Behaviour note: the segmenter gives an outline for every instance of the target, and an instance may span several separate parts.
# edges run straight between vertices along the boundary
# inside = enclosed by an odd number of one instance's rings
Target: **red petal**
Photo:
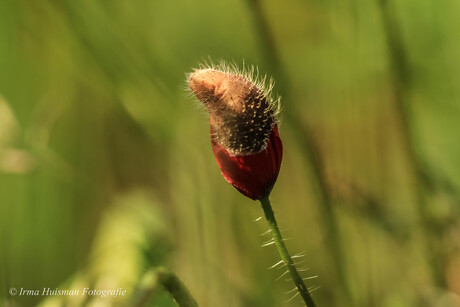
[[[233,156],[224,148],[218,144],[211,137],[213,151],[224,178],[244,195],[254,200],[260,199],[270,193],[273,186],[276,181],[280,169],[282,158],[282,144],[276,124],[271,131],[266,149],[253,155]]]

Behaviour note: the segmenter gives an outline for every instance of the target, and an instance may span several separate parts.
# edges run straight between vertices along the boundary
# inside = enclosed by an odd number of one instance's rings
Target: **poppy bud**
[[[197,97],[207,108],[210,115],[211,133],[211,140],[213,151],[224,178],[244,195],[254,200],[260,199],[269,195],[279,173],[282,157],[282,144],[279,135],[272,101],[269,96],[269,91],[265,91],[261,85],[240,74],[208,68],[197,70],[189,76],[188,80],[190,88]]]

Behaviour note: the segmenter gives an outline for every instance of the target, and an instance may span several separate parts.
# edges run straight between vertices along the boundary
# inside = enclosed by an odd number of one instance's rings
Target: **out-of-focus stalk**
[[[172,272],[164,267],[158,267],[146,272],[140,284],[138,292],[128,306],[146,306],[149,299],[155,291],[157,291],[159,287],[163,287],[167,291],[168,291],[173,298],[180,307],[198,307],[198,305],[187,288],[177,276]]]
[[[309,125],[300,119],[294,107],[286,108],[285,115],[285,123],[291,126],[291,131],[294,135],[304,153],[305,161],[312,170],[311,174],[317,185],[318,194],[318,206],[322,216],[325,235],[325,240],[329,243],[330,253],[334,262],[334,270],[342,292],[348,301],[347,303],[341,302],[345,305],[351,304],[351,296],[346,275],[346,265],[345,256],[339,235],[338,222],[334,210],[330,192],[327,184],[325,171],[318,147],[314,140],[313,133]],[[247,0],[248,5],[252,14],[254,25],[257,31],[265,58],[269,68],[273,70],[273,75],[277,76],[277,85],[284,98],[284,101],[293,101],[290,98],[289,82],[288,77],[284,70],[279,57],[273,37],[259,0]]]
[[[428,259],[433,281],[440,287],[446,287],[446,278],[444,265],[447,263],[443,253],[434,254],[434,250],[438,251],[440,249],[432,247],[439,245],[439,237],[442,230],[436,228],[433,224],[429,211],[427,194],[433,184],[431,176],[424,171],[424,165],[416,153],[413,132],[413,121],[409,103],[409,97],[412,84],[410,68],[399,25],[391,11],[387,0],[378,0],[379,8],[385,35],[386,42],[388,47],[388,55],[391,68],[394,91],[394,108],[403,139],[403,143],[414,184],[414,193],[420,222],[419,224],[426,255]]]

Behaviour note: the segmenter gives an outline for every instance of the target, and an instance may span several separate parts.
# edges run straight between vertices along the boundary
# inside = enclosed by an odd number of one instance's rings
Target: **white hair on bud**
[[[272,92],[274,84],[273,79],[268,80],[266,75],[261,76],[258,69],[254,66],[247,66],[243,63],[242,69],[238,67],[234,62],[229,64],[223,61],[215,64],[210,60],[202,63],[199,68],[186,76],[189,86],[200,101],[209,111],[214,140],[231,153],[237,155],[245,155],[259,152],[266,149],[269,136],[274,126],[278,123],[277,116],[280,110],[279,98],[273,99]]]

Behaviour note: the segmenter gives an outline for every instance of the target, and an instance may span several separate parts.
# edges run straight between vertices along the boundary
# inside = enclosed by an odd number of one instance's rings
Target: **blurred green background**
[[[291,300],[293,283],[279,278],[283,270],[266,269],[280,260],[274,247],[260,247],[269,238],[263,234],[268,228],[264,220],[254,221],[263,214],[259,204],[244,197],[223,180],[211,151],[208,118],[186,91],[185,75],[207,58],[255,65],[276,80],[274,91],[282,96],[283,111],[280,132],[284,146],[284,161],[271,200],[291,254],[304,253],[299,267],[308,268],[303,277],[319,277],[307,280],[318,306],[460,306],[460,39],[460,2],[456,0],[282,1],[201,1],[0,0],[0,306],[130,306],[139,293],[144,273],[160,265],[168,267],[182,279],[201,306],[302,306],[298,297]],[[29,289],[116,289],[120,287],[128,291],[124,297],[12,296],[8,292],[11,287]],[[176,306],[167,293],[154,287],[144,306]]]

